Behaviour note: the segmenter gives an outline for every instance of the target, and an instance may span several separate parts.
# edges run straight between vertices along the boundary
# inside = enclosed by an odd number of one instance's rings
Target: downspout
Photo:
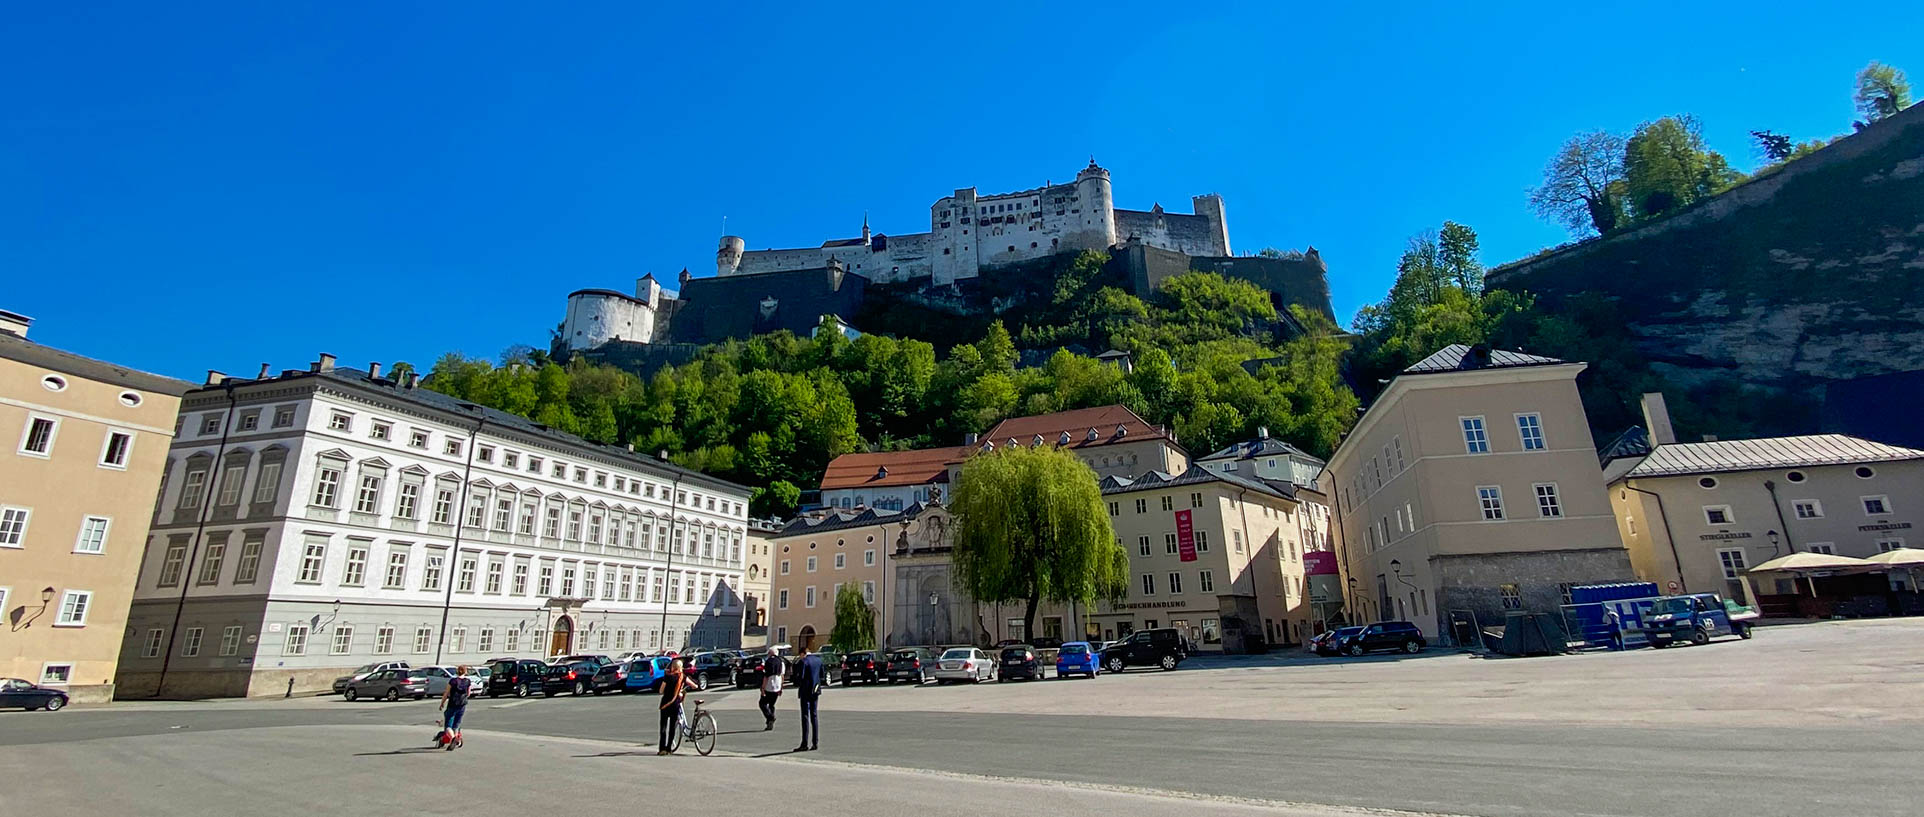
[[[1667,513],[1660,495],[1635,486],[1627,479],[1622,487],[1655,498],[1666,539],[1669,544],[1677,570],[1679,588],[1684,593],[1690,593],[1679,552],[1667,518]]]
[[[188,592],[193,584],[193,572],[209,514],[225,471],[223,460],[237,405],[237,396],[233,382],[230,377],[220,383],[228,398],[229,406],[223,421],[222,434],[210,468],[216,477],[207,481],[205,494],[201,504],[189,556],[179,577],[181,586],[163,658],[163,662],[153,696],[159,698],[164,688]]]
[[[446,584],[441,622],[437,641],[435,663],[440,665],[447,634],[453,593],[457,581],[461,555],[460,549],[463,530],[466,526],[466,517],[471,488],[472,468],[478,434],[485,424],[485,415],[476,417],[477,424],[470,432],[466,449],[467,454],[461,494],[455,513],[455,532],[444,579]],[[474,404],[463,404],[469,408],[480,409]],[[484,507],[482,522],[486,524],[486,511]]]
[[[1782,512],[1781,507],[1775,488],[1774,480],[1767,480],[1763,483],[1771,497],[1773,508],[1779,521],[1785,543],[1790,553],[1796,553],[1795,544],[1785,518]],[[1775,556],[1775,549],[1773,545],[1773,556]]]

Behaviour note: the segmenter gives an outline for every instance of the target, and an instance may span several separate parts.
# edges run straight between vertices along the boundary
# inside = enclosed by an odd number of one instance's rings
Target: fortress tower
[[[717,276],[728,276],[736,274],[740,267],[745,251],[745,242],[740,236],[721,236],[716,256]]]
[[[1224,214],[1223,198],[1215,192],[1192,197],[1192,212],[1208,221],[1210,225],[1210,242],[1220,248],[1213,254],[1227,257],[1232,256]]]
[[[1075,185],[1081,211],[1067,242],[1073,249],[1106,250],[1117,242],[1118,237],[1109,172],[1096,164],[1092,156],[1088,166],[1077,174]]]

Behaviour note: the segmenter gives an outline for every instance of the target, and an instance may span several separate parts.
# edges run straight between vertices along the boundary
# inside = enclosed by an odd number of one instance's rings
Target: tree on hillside
[[[1911,105],[1911,89],[1905,74],[1894,67],[1873,61],[1858,73],[1854,101],[1865,123],[1874,122],[1897,113]]]
[[[834,600],[834,623],[828,637],[828,643],[845,652],[876,649],[875,623],[876,619],[875,609],[864,600],[862,588],[851,582],[842,585]]]
[[[951,507],[957,521],[952,562],[962,587],[978,602],[1024,602],[1025,632],[1034,632],[1034,616],[1040,601],[1090,603],[1098,599],[1120,599],[1126,591],[1128,563],[1123,547],[1116,541],[1094,472],[1071,452],[1053,447],[1005,447],[969,458],[958,479]]]
[[[1630,208],[1639,218],[1648,219],[1674,212],[1729,188],[1743,178],[1720,153],[1709,149],[1701,134],[1701,125],[1695,117],[1681,114],[1643,123],[1625,143],[1624,158],[1625,187]]]
[[[1480,247],[1476,232],[1470,227],[1451,221],[1445,221],[1437,239],[1437,262],[1444,277],[1460,289],[1473,293],[1482,291],[1483,268],[1477,257]]]
[[[1599,130],[1570,137],[1545,169],[1543,183],[1529,194],[1529,202],[1539,217],[1559,223],[1578,235],[1590,230],[1600,234],[1616,229],[1624,217],[1624,138],[1606,131]]]
[[[1757,149],[1764,157],[1768,163],[1777,163],[1785,161],[1791,157],[1794,147],[1792,139],[1788,136],[1768,130],[1754,130],[1749,132],[1757,143]]]

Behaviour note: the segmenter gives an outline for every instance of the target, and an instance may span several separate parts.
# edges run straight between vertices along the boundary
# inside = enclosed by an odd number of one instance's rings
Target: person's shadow
[[[379,752],[356,753],[352,756],[359,757],[386,756],[436,752],[445,751],[440,747],[415,747]]]

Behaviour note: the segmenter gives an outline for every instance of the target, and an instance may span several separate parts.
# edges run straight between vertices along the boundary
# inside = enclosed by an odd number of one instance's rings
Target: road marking
[[[490,709],[506,709],[526,705],[534,702],[530,699],[492,705]]]

